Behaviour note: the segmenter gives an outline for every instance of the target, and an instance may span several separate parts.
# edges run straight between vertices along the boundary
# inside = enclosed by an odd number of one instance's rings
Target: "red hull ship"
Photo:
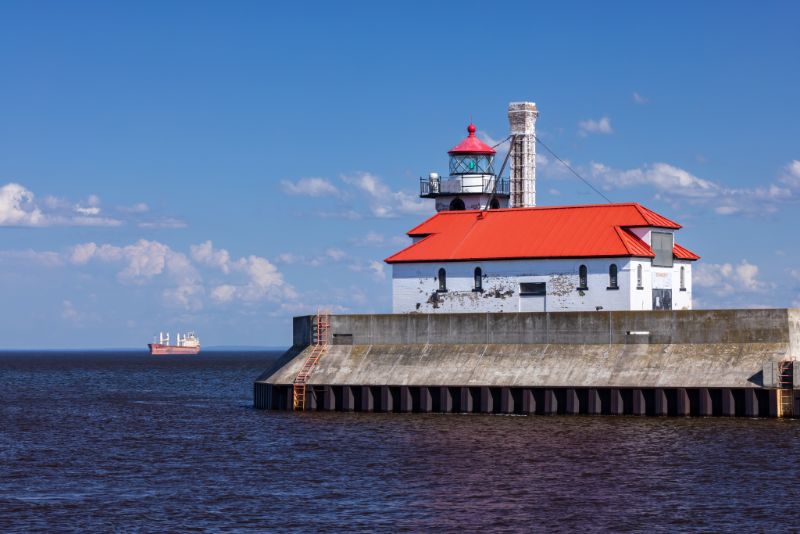
[[[190,332],[182,336],[179,332],[177,335],[177,344],[171,345],[169,339],[169,334],[160,333],[159,337],[159,341],[147,344],[151,355],[192,355],[200,353],[200,343],[194,332]]]

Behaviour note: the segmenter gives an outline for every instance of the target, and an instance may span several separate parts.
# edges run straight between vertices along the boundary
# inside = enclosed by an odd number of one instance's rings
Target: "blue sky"
[[[463,137],[471,117],[485,140],[507,136],[506,108],[509,101],[532,100],[539,106],[538,136],[614,201],[638,201],[683,224],[678,241],[702,255],[695,276],[695,305],[705,307],[800,306],[800,250],[796,231],[800,193],[800,40],[798,3],[628,3],[488,4],[484,2],[359,3],[175,2],[3,2],[0,11],[0,348],[141,346],[160,330],[197,329],[204,344],[284,345],[290,342],[291,317],[325,304],[340,312],[389,312],[391,307],[390,271],[381,261],[403,244],[404,232],[433,212],[432,201],[417,200],[418,176],[447,169],[446,151]],[[549,158],[540,157],[537,177],[538,205],[593,203],[602,200]]]

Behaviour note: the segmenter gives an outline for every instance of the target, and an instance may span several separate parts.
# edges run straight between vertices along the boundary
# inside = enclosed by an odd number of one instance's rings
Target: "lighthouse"
[[[494,168],[494,159],[496,151],[476,137],[476,126],[470,123],[467,129],[468,135],[462,142],[448,151],[449,159],[449,177],[443,178],[437,173],[432,173],[426,178],[420,178],[420,198],[434,198],[437,212],[446,211],[472,210],[506,208],[509,204],[509,180],[503,180],[496,176]]]

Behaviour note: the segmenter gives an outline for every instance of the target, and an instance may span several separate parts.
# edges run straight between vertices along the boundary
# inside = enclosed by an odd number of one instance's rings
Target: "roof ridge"
[[[619,203],[585,204],[569,205],[547,206],[534,206],[509,208],[499,208],[487,210],[478,209],[466,210],[445,210],[434,214],[434,217],[438,215],[464,215],[470,213],[478,213],[482,212],[491,213],[529,211],[539,210],[537,211],[550,210],[586,208],[603,208],[607,207],[638,206],[650,211],[653,211],[635,202],[622,202]]]
[[[674,221],[638,203],[634,203],[634,205],[642,217],[652,226],[664,227],[657,219],[662,219],[673,226],[677,229],[683,228],[682,226]]]

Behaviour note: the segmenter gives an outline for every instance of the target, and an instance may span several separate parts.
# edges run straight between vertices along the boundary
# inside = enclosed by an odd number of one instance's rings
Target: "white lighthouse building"
[[[421,197],[436,199],[436,214],[408,232],[413,244],[384,260],[392,266],[394,313],[558,311],[692,309],[691,266],[700,256],[677,244],[674,235],[682,226],[637,203],[535,207],[535,123],[538,113],[535,104],[522,102],[509,105],[509,119],[511,127],[510,181],[494,173],[494,150],[476,138],[474,124],[468,128],[468,137],[450,151],[450,177],[443,180],[436,173],[421,181]]]

